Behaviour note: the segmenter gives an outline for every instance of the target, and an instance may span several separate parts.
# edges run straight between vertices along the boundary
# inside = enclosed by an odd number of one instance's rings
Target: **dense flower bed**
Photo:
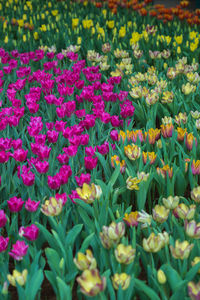
[[[175,18],[166,24],[148,15],[144,18],[136,12],[118,7],[118,12],[108,10],[110,5],[84,2],[49,2],[40,6],[38,1],[27,1],[19,5],[17,1],[9,1],[0,9],[4,11],[1,30],[4,43],[0,51],[1,66],[0,75],[0,226],[0,299],[44,299],[46,282],[48,282],[57,299],[125,299],[200,299],[200,243],[200,219],[199,215],[200,191],[200,163],[199,46],[199,31],[196,25],[192,28]]]

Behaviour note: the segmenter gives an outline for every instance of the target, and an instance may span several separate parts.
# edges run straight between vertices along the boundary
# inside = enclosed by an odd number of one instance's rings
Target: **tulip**
[[[91,250],[89,249],[86,250],[86,255],[78,251],[77,258],[78,259],[74,258],[74,262],[77,268],[82,271],[89,269],[89,270],[96,269],[97,265],[96,259],[94,258]]]
[[[191,151],[193,147],[194,142],[195,140],[195,144],[197,147],[197,140],[193,135],[192,133],[186,133],[186,138],[185,143],[188,150]]]
[[[129,286],[130,284],[131,276],[125,273],[121,273],[121,274],[116,273],[112,278],[112,282],[115,289],[118,290],[121,285],[122,290],[126,290]]]
[[[148,252],[152,252],[155,253],[159,251],[167,244],[168,244],[169,240],[169,236],[168,236],[167,232],[163,232],[165,233],[159,233],[156,237],[155,233],[151,233],[147,240],[145,237],[143,240],[143,246],[144,250]]]
[[[118,243],[121,237],[123,237],[125,233],[125,226],[123,222],[120,222],[116,224],[117,223],[113,222],[107,227],[108,226],[103,226],[102,231],[101,233],[100,231],[100,238],[103,246],[108,249],[112,247],[113,247],[113,245]]]
[[[7,277],[8,280],[12,286],[16,287],[16,283],[20,285],[21,286],[25,285],[27,279],[28,273],[28,271],[26,269],[21,272],[20,272],[15,269],[14,271],[13,269],[13,274],[8,274]]]
[[[89,173],[84,174],[83,172],[80,177],[76,176],[75,175],[75,179],[77,183],[79,186],[83,186],[84,183],[87,183],[88,185],[90,184],[91,176]]]
[[[164,270],[159,269],[157,273],[157,279],[160,284],[165,284],[167,279],[166,280],[166,276],[164,272],[162,271]]]
[[[188,284],[188,293],[190,297],[190,299],[195,300],[199,300],[200,298],[200,281],[197,283],[195,283],[191,281]]]
[[[142,224],[143,228],[151,225],[152,217],[152,216],[147,213],[143,210],[140,212],[139,211],[138,222],[144,223]]]
[[[20,227],[19,231],[19,235],[24,237],[28,239],[30,241],[35,241],[37,238],[39,233],[39,229],[36,225],[32,224],[31,226],[27,226],[26,228],[22,226],[23,227]]]
[[[191,191],[191,195],[192,201],[193,199],[196,203],[200,203],[200,186],[197,187],[192,189],[194,190]]]
[[[165,222],[167,220],[169,213],[170,210],[161,205],[156,205],[153,210],[153,218],[156,222],[161,223]]]
[[[115,257],[117,261],[121,264],[125,264],[127,265],[133,262],[134,261],[136,249],[133,249],[132,246],[126,246],[122,244],[119,244],[115,250]]]
[[[136,145],[132,144],[132,145],[125,146],[124,149],[125,155],[131,160],[135,160],[139,158],[141,153],[141,148]]]
[[[174,248],[171,244],[170,248],[172,256],[176,259],[186,259],[188,258],[191,251],[194,246],[194,244],[189,244],[189,242],[187,241],[179,242],[179,240],[176,240],[175,242],[175,246]]]
[[[91,186],[86,183],[83,183],[83,187],[81,188],[76,188],[76,192],[77,192],[80,198],[81,199],[85,202],[89,204],[93,203],[95,199],[99,199],[102,193],[100,186],[96,185],[93,183],[92,182]]]
[[[182,121],[183,124],[186,124],[187,120],[187,116],[185,111],[185,113],[181,113],[181,111],[179,114],[175,116],[175,123],[177,123],[180,127]]]
[[[192,266],[194,266],[199,263],[200,263],[200,257],[195,257],[191,263]],[[200,269],[199,268],[198,273],[200,273]]]
[[[173,124],[171,123],[172,124],[163,125],[163,124],[159,127],[161,127],[161,134],[162,134],[164,138],[171,137],[172,137],[172,135],[174,128]]]
[[[13,157],[16,161],[21,162],[25,161],[27,157],[28,151],[29,150],[25,150],[21,148],[22,149],[18,149],[14,151]]]
[[[93,158],[90,156],[86,156],[85,158],[84,156],[85,167],[86,169],[91,170],[95,168],[96,168],[98,160],[98,159],[97,157]]]
[[[179,204],[174,210],[174,213],[177,214],[178,217],[182,219],[187,219],[189,220],[193,218],[195,213],[196,207],[196,205],[190,205],[189,207],[187,206],[183,203]]]
[[[7,221],[7,219],[6,215],[3,210],[0,210],[0,228],[5,226]]]
[[[29,198],[28,199],[25,203],[25,209],[30,212],[34,212],[38,210],[37,209],[40,203],[40,201],[37,202],[32,200]]]
[[[132,212],[129,214],[125,213],[124,217],[123,219],[125,223],[129,226],[137,226],[138,224],[138,219],[139,215],[137,211],[133,212]]]
[[[2,236],[0,236],[0,253],[4,251],[6,251],[6,250],[8,246],[9,241],[9,237],[5,238]]]
[[[174,196],[169,196],[168,198],[164,198],[162,199],[163,203],[167,209],[173,209],[177,207],[179,203],[180,198],[178,196],[172,197]]]
[[[12,248],[10,252],[9,251],[9,255],[13,257],[15,260],[19,261],[23,259],[23,258],[26,254],[29,246],[24,243],[26,242],[22,241],[19,241],[19,240],[14,244],[13,243]]]
[[[184,141],[184,138],[187,132],[187,128],[184,129],[180,127],[177,127],[177,132],[178,136],[177,134],[177,140],[180,141]]]
[[[77,277],[77,281],[79,284],[81,288],[81,292],[86,295],[89,296],[93,297],[95,296],[104,290],[106,286],[106,278],[104,277],[101,278],[98,270],[97,269],[93,269],[91,270],[84,270],[81,276]]]
[[[195,239],[199,239],[200,237],[200,223],[197,223],[193,220],[189,222],[186,219],[185,224],[185,228],[186,234],[190,237]]]
[[[157,155],[156,156],[155,152],[142,152],[142,156],[143,162],[145,165],[147,162],[147,156],[149,160],[150,161],[150,165],[151,165],[155,162]]]
[[[45,201],[45,203],[43,204],[41,209],[42,213],[46,215],[47,216],[56,216],[60,214],[62,210],[63,204],[62,199],[57,199],[53,197],[50,197],[50,199]]]
[[[119,156],[115,155],[111,157],[111,165],[114,169],[115,167],[115,163],[116,165],[120,164],[120,172],[123,173],[124,173],[126,168],[126,164],[124,160],[123,159],[120,163],[120,159]]]
[[[136,177],[132,178],[134,177],[129,176],[127,180],[126,179],[127,189],[132,190],[139,190],[139,186],[138,185],[141,181],[141,179],[139,179]]]
[[[17,198],[16,196],[14,197],[13,197],[8,200],[7,201],[9,210],[12,212],[19,212],[21,210],[24,203],[21,198]]]

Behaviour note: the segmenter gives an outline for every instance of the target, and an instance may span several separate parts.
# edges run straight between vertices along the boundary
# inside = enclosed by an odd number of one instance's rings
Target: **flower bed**
[[[123,299],[199,299],[200,287],[199,274],[200,266],[199,245],[200,231],[199,209],[200,195],[200,160],[199,51],[199,30],[197,25],[191,27],[175,18],[166,24],[148,15],[144,18],[136,12],[119,7],[117,15],[105,5],[83,2],[50,2],[41,5],[36,1],[17,5],[17,1],[8,1],[3,10],[0,57],[1,61],[0,80],[0,237],[0,299],[18,298],[23,299],[59,299]]]

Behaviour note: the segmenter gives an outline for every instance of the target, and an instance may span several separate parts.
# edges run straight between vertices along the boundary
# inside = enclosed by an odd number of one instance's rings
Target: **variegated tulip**
[[[179,218],[184,219],[185,219],[189,220],[193,218],[195,213],[196,207],[196,205],[190,205],[189,207],[183,203],[179,204],[174,210],[175,216],[176,214]]]
[[[134,177],[129,176],[127,180],[126,181],[127,189],[132,190],[139,190],[139,186],[137,185],[142,181],[136,177],[132,178]]]
[[[56,198],[52,197],[50,199],[45,201],[46,202],[42,205],[41,209],[42,213],[46,215],[47,216],[56,216],[60,214],[62,210],[63,205],[63,201],[62,199],[58,199],[58,201]]]
[[[137,211],[133,212],[132,212],[129,214],[125,213],[124,217],[123,219],[125,223],[129,226],[137,226],[138,224],[138,219],[139,215]]]
[[[160,205],[156,205],[153,209],[152,213],[153,217],[154,220],[159,223],[162,223],[166,221],[168,217],[170,210],[168,209],[164,206]]]
[[[115,257],[117,261],[121,264],[125,264],[127,265],[133,262],[134,261],[136,249],[133,249],[132,246],[126,246],[122,244],[119,244],[115,250]]]
[[[162,233],[160,233],[157,235],[156,236],[154,232],[150,234],[150,236],[146,239],[145,237],[143,240],[143,247],[146,252],[151,252],[155,253],[161,250],[169,241],[169,237],[167,233],[166,232]]]
[[[188,292],[190,299],[195,300],[199,300],[200,298],[200,281],[197,283],[190,281],[188,284]]]
[[[104,290],[106,286],[106,278],[104,277],[100,277],[99,271],[97,269],[93,269],[91,270],[84,270],[81,276],[77,277],[77,279],[76,279],[81,288],[81,292],[86,295],[89,296],[93,297],[95,296]]]
[[[124,236],[125,232],[125,226],[123,222],[119,222],[119,223],[112,222],[108,227],[103,225],[102,232],[100,232],[100,238],[103,246],[108,249],[112,247],[113,247],[113,245],[118,243],[120,239]]]
[[[200,257],[194,257],[193,261],[191,263],[192,267],[199,263],[200,263]],[[198,273],[200,273],[200,269],[199,267]]]
[[[164,198],[162,199],[163,203],[164,204],[166,208],[171,209],[173,209],[177,207],[179,203],[180,198],[178,196],[172,197],[174,196],[170,196],[166,198]]]
[[[88,183],[83,183],[83,184],[82,188],[78,187],[77,189],[76,187],[76,192],[77,192],[80,198],[81,199],[85,202],[89,204],[93,203],[95,199],[99,199],[102,193],[101,187],[93,183],[90,185],[86,184]]]
[[[78,258],[74,258],[74,262],[76,266],[78,269],[83,271],[89,269],[96,269],[97,265],[96,259],[94,258],[91,250],[89,249],[86,250],[86,255],[80,252],[78,252],[77,257]]]
[[[191,195],[192,201],[193,199],[196,203],[200,203],[200,186],[197,187],[192,189],[194,190],[191,191]]]
[[[119,289],[119,286],[121,286],[122,290],[126,290],[129,287],[131,278],[130,275],[126,274],[127,273],[122,273],[120,274],[116,273],[112,278],[113,287],[117,290]]]
[[[186,234],[190,237],[195,239],[199,239],[200,237],[200,223],[196,223],[195,220],[193,220],[189,222],[186,219],[185,222],[185,228]]]
[[[135,160],[139,158],[141,154],[141,148],[134,144],[130,144],[132,145],[128,145],[124,147],[124,151],[126,156],[131,160]]]
[[[187,259],[189,256],[191,251],[194,246],[194,244],[189,244],[189,242],[185,240],[186,241],[180,242],[178,241],[180,240],[176,240],[175,242],[175,246],[174,248],[171,244],[170,247],[171,253],[174,258],[177,259]]]
[[[175,116],[175,123],[177,123],[180,127],[181,123],[181,121],[184,125],[187,121],[187,116],[186,112],[182,113],[180,112],[179,114]]]

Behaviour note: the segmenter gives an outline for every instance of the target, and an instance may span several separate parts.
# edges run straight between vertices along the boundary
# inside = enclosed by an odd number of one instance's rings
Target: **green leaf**
[[[88,230],[90,233],[91,231],[94,232],[95,230],[94,222],[90,219],[90,218],[84,209],[80,207],[78,207],[78,210],[79,214]]]
[[[160,300],[159,296],[156,294],[154,290],[147,286],[144,282],[140,280],[135,278],[134,280],[135,284],[135,287],[139,290],[143,291],[150,299],[155,300]]]
[[[177,290],[177,286],[183,282],[182,278],[180,276],[176,270],[174,269],[173,268],[171,265],[166,264],[162,266],[162,270],[163,270],[167,278],[167,280],[171,288],[174,292]]]
[[[118,178],[119,177],[120,169],[120,165],[118,164],[115,169],[115,170],[112,175],[109,181],[109,183],[113,188],[113,186]]]
[[[75,240],[81,231],[83,227],[83,224],[77,224],[79,225],[75,225],[67,234],[67,236],[65,240],[65,248],[67,249],[68,246],[71,246],[73,249],[73,247]]]
[[[61,258],[60,257],[56,251],[54,249],[50,248],[46,248],[45,251],[46,256],[48,261],[48,263],[52,271],[53,271],[57,274],[59,274],[60,273],[59,264]]]
[[[80,249],[80,252],[84,253],[90,244],[90,243],[94,236],[94,233],[92,233],[84,240]]]
[[[60,297],[60,300],[72,299],[72,295],[70,286],[65,283],[60,277],[56,277],[57,285],[58,285],[58,289]]]
[[[55,239],[52,235],[44,226],[37,222],[35,223],[38,228],[39,226],[39,228],[43,234],[50,247],[56,249],[54,250],[59,251],[59,247]]]
[[[43,281],[44,277],[43,273],[41,269],[40,269],[31,277],[30,282],[32,284],[27,285],[26,290],[26,295],[28,295],[28,297],[27,299],[31,300],[35,300],[37,294],[40,288]]]

